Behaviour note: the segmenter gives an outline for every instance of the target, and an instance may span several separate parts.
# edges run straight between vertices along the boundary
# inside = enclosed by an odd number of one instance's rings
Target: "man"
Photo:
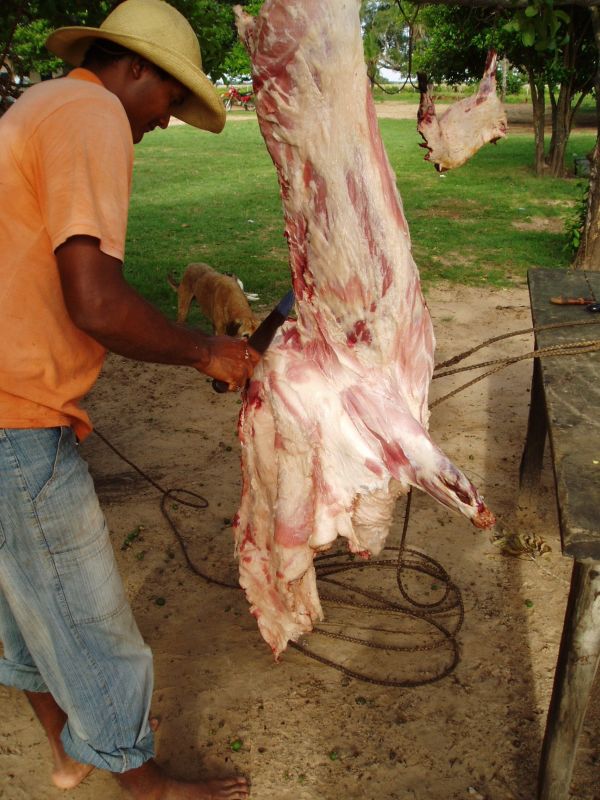
[[[0,120],[0,566],[0,636],[5,657],[0,660],[0,682],[25,691],[48,736],[54,761],[53,782],[61,788],[73,788],[96,766],[113,772],[132,797],[146,800],[241,799],[249,796],[245,778],[186,783],[171,780],[153,760],[153,736],[148,717],[152,691],[152,654],[142,640],[125,595],[91,479],[75,445],[91,432],[91,422],[79,403],[98,377],[106,350],[140,360],[190,366],[237,389],[248,379],[259,356],[239,340],[205,335],[173,324],[133,290],[121,275],[134,145],[151,129],[167,126],[171,114],[197,127],[219,133],[226,115],[216,92],[202,71],[198,41],[187,21],[163,0],[124,0],[98,28],[62,28],[49,37],[48,49],[78,68],[65,77],[30,88]]]

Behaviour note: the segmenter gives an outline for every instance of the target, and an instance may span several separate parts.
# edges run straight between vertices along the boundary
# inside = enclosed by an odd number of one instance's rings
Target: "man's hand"
[[[131,287],[123,277],[121,261],[102,252],[98,239],[87,236],[75,236],[70,238],[55,251],[66,307],[74,324],[109,350],[129,358],[144,361],[192,366],[211,377],[227,382],[231,389],[242,387],[249,378],[260,356],[242,341],[226,337],[208,336],[199,331],[189,330],[170,321]]]
[[[228,384],[230,391],[237,391],[244,387],[251,376],[256,365],[261,358],[260,354],[247,344],[245,340],[234,339],[226,336],[215,336],[210,338],[212,358],[207,367],[200,364],[195,365],[200,371]]]

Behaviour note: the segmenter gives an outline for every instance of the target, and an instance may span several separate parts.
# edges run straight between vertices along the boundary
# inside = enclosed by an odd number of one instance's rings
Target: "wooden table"
[[[539,775],[538,800],[567,800],[579,737],[600,655],[600,351],[570,356],[536,358],[534,362],[528,430],[521,464],[519,501],[521,505],[531,502],[539,484],[545,439],[550,441],[563,554],[574,559],[571,584],[542,751]],[[531,269],[528,274],[532,316],[534,327],[559,322],[600,320],[600,313],[588,313],[583,306],[550,304],[550,297],[589,297],[591,293],[600,301],[600,273]],[[536,348],[545,348],[579,341],[600,339],[600,325],[585,325],[536,332]]]

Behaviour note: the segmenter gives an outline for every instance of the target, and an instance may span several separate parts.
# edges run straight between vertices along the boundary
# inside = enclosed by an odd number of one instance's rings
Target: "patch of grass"
[[[578,181],[535,177],[532,167],[533,137],[525,134],[513,134],[494,145],[486,146],[461,168],[439,175],[423,157],[424,151],[415,147],[416,135],[413,122],[381,120],[382,133],[397,179],[411,233],[414,254],[424,282],[441,279],[476,285],[507,285],[524,280],[529,267],[568,267],[568,259],[563,249],[565,241],[562,221],[568,217],[579,194]],[[539,217],[558,219],[559,223],[546,229],[519,230],[515,225]],[[566,163],[572,161],[573,151],[581,152],[593,144],[593,136],[573,134]]]
[[[137,147],[127,246],[126,271],[129,280],[163,310],[173,315],[176,307],[176,296],[164,277],[170,271],[180,276],[188,262],[206,261],[219,270],[235,272],[249,290],[256,292],[267,302],[284,292],[289,283],[286,242],[283,236],[283,220],[276,174],[254,120],[230,124],[219,137],[182,126],[154,132]]]
[[[390,102],[419,103],[420,93],[416,85],[407,82],[406,84],[388,84],[385,91],[376,86],[372,96],[376,103]],[[432,94],[436,103],[452,103],[477,93],[479,83],[474,83],[469,85],[457,86],[435,85]],[[530,97],[524,86],[519,93],[507,95],[503,102],[512,104],[530,102]]]
[[[168,271],[180,276],[188,262],[205,261],[220,270],[237,273],[249,291],[257,292],[265,305],[275,302],[290,284],[282,210],[276,173],[254,119],[231,122],[219,137],[181,125],[153,132],[137,146],[126,258],[126,276],[145,296],[173,318],[176,310],[176,295],[166,281]],[[534,225],[519,230],[515,225],[545,217],[567,220],[581,192],[580,181],[535,178],[532,170],[533,140],[530,135],[514,134],[494,146],[485,146],[467,165],[442,177],[424,160],[414,120],[381,120],[382,135],[397,179],[411,233],[414,255],[425,284],[442,279],[473,285],[507,285],[524,281],[528,267],[567,267],[568,260],[562,223],[542,229]],[[593,147],[593,136],[573,134],[567,163],[575,152],[587,152]]]

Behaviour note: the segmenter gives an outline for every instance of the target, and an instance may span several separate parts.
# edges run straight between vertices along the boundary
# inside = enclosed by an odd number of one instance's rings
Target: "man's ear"
[[[132,75],[135,79],[139,79],[145,71],[149,66],[149,62],[141,56],[135,55],[131,57],[130,64],[130,70]]]

